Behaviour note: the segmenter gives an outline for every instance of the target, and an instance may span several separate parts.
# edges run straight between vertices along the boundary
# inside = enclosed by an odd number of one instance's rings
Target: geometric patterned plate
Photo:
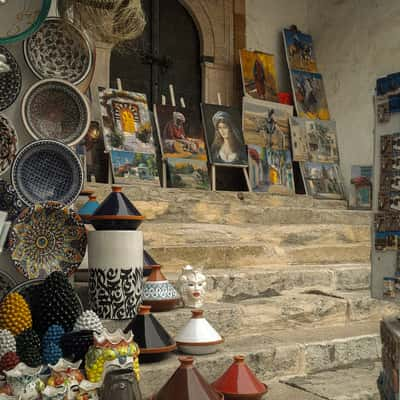
[[[4,211],[8,213],[7,220],[12,222],[20,213],[26,206],[19,198],[13,186],[7,182],[0,179],[0,211]]]
[[[12,260],[17,269],[28,279],[43,278],[55,271],[62,271],[69,277],[80,265],[85,255],[87,242],[86,229],[79,215],[62,204],[55,202],[48,202],[41,204],[37,204],[24,210],[14,222],[9,235],[9,246]]]
[[[59,142],[52,140],[38,140],[27,145],[18,152],[11,169],[11,175],[12,183],[19,197],[25,204],[30,206],[34,204],[49,201],[57,201],[69,205],[73,203],[77,198],[83,186],[83,174],[81,162],[76,154],[67,146]]]
[[[17,151],[17,145],[18,139],[14,128],[10,121],[0,114],[0,174],[1,174],[7,171],[11,165],[16,155]]]
[[[20,92],[22,83],[22,77],[20,69],[16,60],[12,54],[3,46],[0,46],[0,61],[6,59],[5,63],[8,68],[8,72],[0,72],[0,111],[4,110],[13,104],[18,96]],[[2,11],[0,4],[0,15]]]
[[[5,272],[1,270],[0,271],[0,302],[16,284],[16,281],[10,275]]]

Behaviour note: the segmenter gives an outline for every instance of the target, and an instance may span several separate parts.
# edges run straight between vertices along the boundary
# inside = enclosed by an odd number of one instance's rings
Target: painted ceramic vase
[[[135,376],[133,375],[131,370],[120,369],[122,370],[113,370],[107,373],[102,388],[102,400],[142,400],[142,396],[138,382]]]
[[[161,271],[161,265],[153,265],[151,273],[144,285],[143,292],[143,304],[151,306],[154,312],[171,310],[178,304],[180,297],[174,286],[170,283]]]
[[[224,340],[205,318],[203,314],[203,310],[192,310],[192,317],[183,329],[176,335],[176,342],[180,351],[187,354],[194,354],[198,355],[203,354],[210,354],[216,352],[220,344],[222,344]]]
[[[42,400],[64,400],[64,399],[67,395],[67,387],[65,386],[54,387],[52,386],[46,386],[46,387],[41,394],[42,398]]]
[[[94,383],[103,382],[105,376],[110,370],[119,369],[132,369],[138,381],[140,377],[139,372],[139,347],[133,340],[133,336],[131,332],[124,334],[121,329],[114,332],[109,332],[106,328],[101,335],[94,334],[94,343],[86,355],[85,362],[85,368],[87,379]]]
[[[7,371],[3,371],[6,376],[7,382],[10,386],[12,390],[13,395],[17,396],[21,400],[32,400],[40,398],[40,393],[44,388],[45,386],[43,382],[39,377],[42,369],[42,367],[35,368],[31,368],[23,363],[19,363],[14,369]]]
[[[80,208],[78,212],[81,217],[85,223],[91,223],[88,219],[89,216],[93,215],[96,210],[99,206],[100,204],[97,200],[95,195],[91,194],[89,197],[88,201]]]
[[[143,233],[139,231],[91,231],[88,235],[89,295],[89,306],[102,319],[111,319],[115,320],[130,319],[134,317],[142,300],[143,280]]]
[[[215,390],[224,394],[225,399],[232,400],[241,400],[245,399],[254,400],[260,400],[263,395],[268,391],[268,386],[259,381],[255,375],[246,364],[242,355],[238,355],[234,357],[234,362],[223,375],[212,384]]]
[[[179,290],[185,307],[194,308],[201,308],[204,304],[205,297],[206,291],[206,277],[201,271],[193,269],[189,264],[182,269],[182,272],[178,280]]]

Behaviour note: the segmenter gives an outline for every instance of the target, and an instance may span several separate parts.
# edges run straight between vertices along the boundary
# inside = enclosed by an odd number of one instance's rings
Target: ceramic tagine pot
[[[183,302],[185,307],[192,308],[201,308],[204,304],[206,289],[206,277],[201,271],[193,269],[189,264],[182,269],[182,272],[178,280],[179,291]]]
[[[260,400],[263,395],[268,391],[268,386],[259,381],[255,375],[246,364],[242,355],[238,355],[234,357],[234,362],[223,375],[212,384],[215,390],[224,394],[225,399],[232,400],[242,400],[246,399],[253,400]]]
[[[136,208],[122,192],[122,186],[113,186],[112,191],[98,207],[93,215],[92,215],[87,218],[96,230],[136,230],[140,225],[144,219],[144,218]]]
[[[161,265],[153,265],[151,273],[144,285],[142,298],[143,300],[143,304],[151,306],[154,312],[171,310],[178,304],[180,297],[178,293],[171,283],[167,279],[161,271]]]
[[[143,252],[143,276],[146,277],[147,277],[151,274],[153,265],[154,266],[158,266],[159,265],[149,253],[145,250]]]
[[[224,396],[213,389],[211,385],[208,384],[193,364],[194,360],[192,357],[180,357],[179,360],[181,364],[180,366],[164,386],[160,390],[156,395],[152,396],[151,400],[223,400]]]
[[[223,343],[224,340],[205,318],[203,314],[203,310],[192,310],[192,317],[183,329],[176,335],[176,342],[180,351],[187,354],[194,354],[198,355],[205,354],[210,354],[216,352],[219,345]]]
[[[140,350],[139,362],[145,362],[158,361],[168,354],[170,352],[174,351],[177,347],[175,342],[155,317],[151,313],[151,306],[145,306],[141,305],[139,309],[139,313],[133,321],[128,326],[125,330],[125,332],[131,331]]]
[[[102,394],[101,399],[104,400],[142,400],[142,396],[137,379],[132,373],[132,371],[128,369],[121,369],[119,370],[113,370],[107,373],[101,390]]]
[[[90,194],[89,197],[88,201],[79,209],[78,213],[84,221],[86,223],[90,223],[87,218],[89,217],[94,214],[94,213],[99,206],[100,204],[97,200],[95,194]]]

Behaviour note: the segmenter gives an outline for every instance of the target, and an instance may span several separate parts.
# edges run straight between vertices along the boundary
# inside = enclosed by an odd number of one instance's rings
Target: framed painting
[[[349,195],[349,208],[354,209],[364,209],[368,210],[372,209],[372,193],[373,181],[372,183],[373,175],[373,166],[367,166],[353,165],[351,168],[351,185]]]
[[[210,186],[207,162],[203,160],[192,159],[168,158],[167,160],[169,177],[170,183],[170,187],[181,188],[198,189],[209,190]]]

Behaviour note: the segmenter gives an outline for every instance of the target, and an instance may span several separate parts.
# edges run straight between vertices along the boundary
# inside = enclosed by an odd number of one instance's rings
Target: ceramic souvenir
[[[42,360],[43,364],[56,364],[63,356],[63,352],[61,346],[61,339],[65,333],[64,328],[60,325],[55,324],[49,327],[49,328],[43,337],[41,342]]]
[[[36,203],[48,201],[58,201],[67,205],[72,204],[78,196],[83,185],[83,170],[78,156],[68,147],[59,142],[52,140],[38,140],[27,145],[20,150],[15,159],[11,169],[11,175],[12,183],[19,197],[25,204],[30,206]]]
[[[37,367],[42,364],[41,345],[40,338],[34,330],[30,328],[31,329],[26,329],[16,337],[16,341],[17,353],[21,361],[30,367]]]
[[[0,359],[0,390],[2,386],[1,383],[1,376],[3,376],[5,370],[6,371],[11,370],[15,368],[21,361],[16,352],[6,352]],[[1,394],[1,389],[0,392]]]
[[[136,342],[139,346],[140,350],[139,362],[155,361],[159,360],[168,353],[176,349],[176,343],[155,317],[150,313],[151,307],[149,306],[140,306],[138,315],[133,320],[126,328],[125,332],[131,331]]]
[[[23,363],[19,363],[15,368],[9,371],[4,371],[7,381],[10,385],[12,389],[12,393],[20,398],[20,400],[30,400],[39,399],[40,393],[44,388],[44,382],[39,378],[42,368],[42,367],[35,368],[31,368]]]
[[[82,368],[84,365],[84,360],[85,356],[89,349],[93,344],[94,340],[93,331],[91,330],[79,330],[81,331],[71,332],[67,333],[62,337],[60,345],[64,356],[74,362],[79,360],[83,360]]]
[[[37,204],[24,210],[15,221],[9,236],[9,245],[13,262],[16,267],[26,278],[30,279],[47,276],[54,271],[61,271],[70,277],[80,265],[85,255],[87,239],[85,227],[80,218],[76,213],[60,203],[54,202],[47,202],[42,204]]]
[[[44,281],[44,279],[37,278],[39,279],[26,280],[13,287],[7,294],[13,293],[17,293],[21,295],[24,299],[28,305],[31,310],[34,302],[38,296],[37,291],[40,286]]]
[[[4,110],[11,106],[16,100],[20,92],[22,83],[22,77],[19,65],[14,57],[4,46],[0,46],[0,55],[4,62],[7,66],[7,72],[0,72],[0,111]],[[4,12],[2,7],[1,14]],[[0,21],[2,20],[2,16],[0,16]],[[0,23],[0,30],[1,28],[1,21]]]
[[[100,205],[96,210],[95,213],[88,218],[96,230],[136,230],[140,225],[144,218],[129,200],[122,192],[122,186],[113,186],[112,191]]]
[[[157,266],[159,265],[149,253],[145,250],[144,251],[143,256],[143,260],[144,268],[143,275],[144,277],[148,277],[151,273],[152,269],[153,266]]]
[[[92,382],[102,382],[107,373],[112,370],[119,369],[132,369],[138,381],[140,379],[139,372],[139,347],[133,340],[132,332],[125,334],[120,330],[113,332],[109,332],[106,328],[101,335],[94,334],[94,343],[86,355],[86,359],[85,368],[87,379]]]
[[[78,212],[82,219],[86,222],[90,223],[91,222],[86,219],[90,216],[93,215],[97,208],[99,207],[100,203],[96,200],[96,196],[91,194],[89,197],[88,201],[80,208]]]
[[[76,85],[83,81],[90,72],[93,61],[93,57],[89,40],[86,35],[66,19],[51,17],[46,20],[37,32],[24,41],[24,54],[26,62],[32,71],[39,79],[56,78],[66,80],[72,84]]]
[[[5,272],[0,270],[0,302],[16,284],[16,283],[15,279]]]
[[[18,148],[18,138],[14,127],[10,120],[9,120],[4,116],[0,114],[0,175],[6,172],[10,167],[16,155]],[[2,75],[0,74],[0,80]],[[1,94],[1,88],[0,91]]]
[[[88,237],[89,294],[89,306],[102,319],[130,319],[134,317],[142,300],[143,280],[143,233],[139,231],[90,231]]]
[[[87,380],[84,380],[80,383],[79,388],[79,392],[76,397],[76,400],[99,400],[99,396],[98,392],[101,387],[101,383],[93,383]]]
[[[179,289],[183,302],[186,307],[195,308],[200,308],[203,306],[204,302],[206,286],[206,277],[201,271],[193,269],[189,264],[182,269],[182,272],[178,280]]]
[[[89,127],[91,118],[90,113],[90,107],[86,98],[71,84],[65,81],[58,79],[47,79],[38,82],[32,86],[26,93],[22,102],[22,116],[25,127],[34,139],[51,139],[59,141],[64,144],[71,146],[80,142],[86,134]]]
[[[241,400],[245,399],[254,400],[260,400],[263,395],[268,392],[268,387],[257,379],[253,372],[249,369],[244,360],[244,356],[238,355],[234,357],[234,362],[223,375],[212,384],[215,390],[223,394],[226,400]]]
[[[56,387],[50,386],[46,386],[44,390],[41,392],[42,400],[64,400],[67,394],[67,387],[65,386],[60,386]]]
[[[153,265],[151,273],[144,285],[143,292],[143,304],[152,306],[152,311],[158,312],[159,311],[165,311],[173,309],[179,301],[180,297],[178,293],[171,283],[167,279],[161,271],[161,265]]]
[[[6,353],[11,352],[16,352],[16,342],[14,337],[10,331],[5,329],[1,329],[0,332],[0,358],[4,356]]]
[[[105,378],[102,388],[102,400],[142,400],[142,396],[138,382],[131,370],[127,369],[121,369],[108,372]]]
[[[90,310],[86,310],[83,314],[79,316],[74,325],[74,331],[89,330],[93,331],[99,334],[103,331],[104,328],[102,323],[100,319],[96,313],[94,311]]]
[[[180,351],[189,354],[208,354],[216,352],[219,346],[224,340],[205,318],[202,310],[192,310],[192,317],[186,325],[176,336],[176,342]]]
[[[32,317],[30,309],[24,298],[20,294],[16,293],[10,293],[1,301],[0,306],[0,329],[5,329],[11,332],[15,336],[32,327]]]
[[[12,221],[18,216],[25,206],[25,204],[19,199],[17,194],[13,186],[7,182],[0,179],[0,211],[7,212],[7,220]]]
[[[192,357],[180,357],[179,360],[181,364],[179,368],[175,372],[163,387],[159,391],[156,395],[152,396],[151,400],[223,400],[224,396],[216,392],[205,380],[194,365],[193,366],[194,360]]]

